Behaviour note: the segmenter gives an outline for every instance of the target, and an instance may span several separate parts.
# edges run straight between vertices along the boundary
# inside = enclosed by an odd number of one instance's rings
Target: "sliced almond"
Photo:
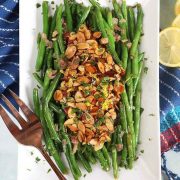
[[[94,133],[91,129],[87,128],[85,130],[85,134],[89,136],[90,134],[93,138],[94,134]]]
[[[86,128],[92,128],[94,126],[91,124],[84,124]]]
[[[77,46],[78,50],[90,49],[88,48],[90,47],[88,43],[78,43]]]
[[[70,46],[68,47],[67,48],[65,54],[65,56],[69,59],[71,59],[75,54],[77,50],[76,46]]]
[[[95,146],[96,145],[98,144],[98,140],[96,139],[91,139],[90,143],[89,141],[90,144]]]
[[[121,68],[116,64],[115,63],[114,67],[117,73],[120,73],[121,72]]]
[[[78,123],[78,128],[84,135],[85,133],[85,128],[84,124],[80,121]]]
[[[94,120],[93,116],[89,113],[86,113],[85,115],[86,119],[86,123],[90,124],[94,124]]]
[[[65,126],[74,124],[74,119],[72,118],[68,119],[64,122],[64,124]]]
[[[94,97],[95,96],[89,95],[91,96],[86,97],[86,101],[87,101],[91,103],[93,101]]]
[[[114,121],[117,117],[117,115],[114,109],[110,109],[109,111],[110,115],[110,116]]]
[[[85,36],[84,33],[80,32],[79,32],[76,34],[77,38],[77,42],[80,43],[84,43],[86,39],[85,40]]]
[[[69,38],[69,40],[74,41],[77,37],[76,33],[75,32],[71,32]]]
[[[80,77],[77,78],[77,82],[81,84],[82,83],[89,83],[90,81],[90,79],[88,77],[84,76]]]
[[[78,130],[77,126],[74,124],[72,125],[68,125],[67,127],[73,132],[77,132]]]
[[[100,41],[101,44],[104,45],[108,44],[109,40],[108,42],[108,38],[101,38]]]
[[[56,90],[54,94],[54,99],[55,101],[59,101],[63,99],[63,94],[61,90]]]
[[[76,103],[76,107],[82,110],[82,111],[86,111],[87,109],[87,107],[85,103]]]
[[[87,26],[84,24],[82,24],[79,28],[80,33],[81,32],[85,32],[87,30]]]
[[[100,71],[100,72],[104,74],[105,72],[105,68],[102,62],[99,61],[98,63],[98,67]]]
[[[77,91],[75,94],[75,98],[76,102],[81,102],[85,100],[85,98],[84,98],[82,93],[80,92],[82,91]]]
[[[97,71],[95,66],[94,66],[90,64],[86,64],[85,67],[86,72],[94,74],[92,73],[95,73]]]
[[[104,144],[104,142],[100,142],[102,143],[99,143],[94,146],[94,150],[97,151],[103,148]]]
[[[90,39],[91,37],[91,31],[89,30],[85,30],[84,32],[86,39]]]
[[[109,54],[107,54],[107,62],[109,65],[113,65],[114,63],[112,56]]]
[[[76,107],[74,102],[67,102],[67,106],[75,108]]]
[[[93,35],[93,37],[97,39],[100,38],[102,33],[100,32],[94,32]]]
[[[105,48],[99,48],[95,50],[95,54],[99,56],[103,55],[104,51],[105,53]]]
[[[79,141],[82,142],[83,142],[84,138],[83,133],[80,131],[79,130],[77,136]]]
[[[105,121],[106,125],[110,132],[113,132],[114,131],[114,127],[112,121],[110,119],[106,119]]]
[[[87,40],[86,43],[87,43],[93,48],[98,48],[98,44],[96,40]]]
[[[76,117],[76,113],[72,111],[74,110],[71,108],[69,108],[67,113],[69,118],[75,118]]]

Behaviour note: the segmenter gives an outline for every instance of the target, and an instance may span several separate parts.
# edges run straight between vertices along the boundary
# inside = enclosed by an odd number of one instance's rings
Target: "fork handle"
[[[59,180],[66,180],[66,179],[57,167],[50,157],[44,149],[45,148],[40,148],[39,150],[44,157],[47,161],[53,170],[56,174],[58,176]]]

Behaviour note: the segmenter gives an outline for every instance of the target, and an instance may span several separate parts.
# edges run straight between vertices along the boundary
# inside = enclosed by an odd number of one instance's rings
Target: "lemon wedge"
[[[178,15],[174,20],[172,24],[173,27],[177,27],[180,28],[180,15]]]
[[[176,4],[175,5],[175,14],[178,15],[180,14],[180,0],[177,0]]]
[[[174,27],[169,27],[160,32],[160,55],[159,57],[160,63],[166,66],[171,67],[180,67],[180,28]]]

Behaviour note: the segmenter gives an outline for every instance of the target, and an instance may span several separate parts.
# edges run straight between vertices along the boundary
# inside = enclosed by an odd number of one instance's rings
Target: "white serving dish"
[[[142,107],[145,109],[142,116],[140,138],[141,144],[139,145],[139,153],[138,151],[139,159],[134,164],[134,168],[131,170],[121,169],[119,179],[124,180],[160,180],[160,143],[159,100],[159,86],[158,81],[159,77],[158,58],[158,49],[159,41],[158,43],[159,23],[159,1],[155,0],[127,0],[127,4],[133,4],[138,1],[142,4],[145,15],[144,20],[144,31],[145,35],[142,40],[142,50],[146,52],[147,62],[146,60],[146,65],[149,69],[147,75],[144,75],[143,80]],[[37,2],[41,2],[41,0],[20,0],[20,97],[32,107],[32,90],[35,85],[32,75],[34,68],[37,53],[36,42],[36,37],[38,32],[42,30],[41,9],[37,9],[35,5]],[[48,173],[47,172],[50,167],[36,149],[19,145],[18,156],[18,176],[17,180],[57,180],[56,176],[52,171]],[[93,172],[89,174],[84,171],[83,174],[86,174],[86,178],[81,177],[86,180],[99,179],[108,180],[113,179],[112,171],[108,172],[103,172],[98,164],[93,168]],[[110,2],[107,0],[99,0],[104,5]],[[41,161],[35,164],[35,158],[40,157]],[[68,179],[72,179],[71,175],[66,178]],[[140,153],[141,150],[144,150],[144,154]],[[149,116],[153,113],[156,116]],[[34,151],[32,156],[30,151]],[[55,0],[58,4],[59,0]]]

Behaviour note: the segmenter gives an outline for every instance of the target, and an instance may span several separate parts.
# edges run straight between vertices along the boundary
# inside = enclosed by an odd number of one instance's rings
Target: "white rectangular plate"
[[[149,69],[147,75],[144,75],[143,80],[142,106],[144,109],[142,116],[141,126],[139,151],[138,153],[139,159],[135,162],[132,170],[121,169],[119,179],[134,180],[160,180],[160,151],[159,108],[159,99],[158,92],[159,94],[158,83],[158,43],[159,19],[159,1],[155,0],[127,0],[127,4],[133,4],[138,1],[142,4],[145,16],[144,19],[144,31],[145,35],[142,40],[142,50],[146,52],[147,62],[146,60],[146,65]],[[35,85],[32,75],[34,69],[37,53],[36,38],[38,32],[42,31],[42,23],[41,8],[37,9],[35,4],[42,1],[40,0],[20,0],[20,93],[21,97],[26,103],[32,107],[32,90]],[[48,169],[50,168],[36,149],[19,145],[18,176],[18,180],[57,180],[57,178],[52,171],[47,173]],[[108,172],[109,173],[102,171],[99,165],[93,166],[93,171],[90,175],[83,170],[83,174],[86,174],[86,180],[99,179],[97,178],[108,180],[113,179],[112,171]],[[107,0],[101,0],[100,2],[104,5],[108,5],[109,1]],[[38,163],[34,162],[37,156],[41,159]],[[71,174],[66,178],[72,179]],[[144,154],[139,152],[144,149]],[[56,3],[59,3],[59,0],[55,0]],[[154,114],[156,116],[150,116],[150,114]],[[31,151],[33,151],[33,155],[31,155]]]

